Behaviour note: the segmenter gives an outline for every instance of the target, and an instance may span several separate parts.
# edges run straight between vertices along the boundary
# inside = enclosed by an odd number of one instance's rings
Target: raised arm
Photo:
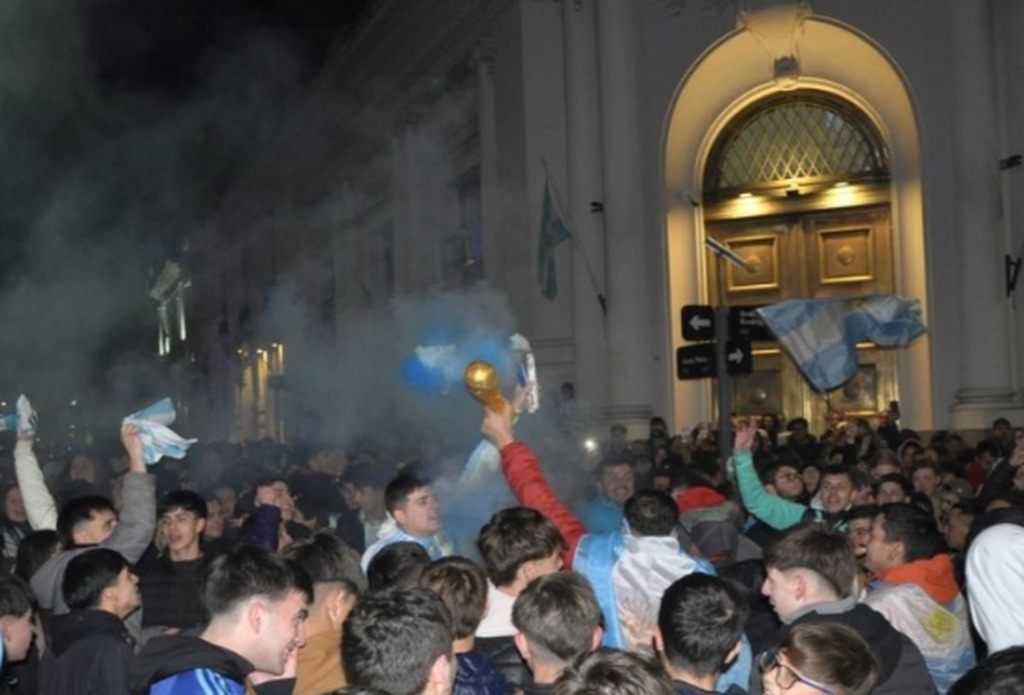
[[[34,530],[56,530],[58,511],[56,503],[45,483],[44,477],[33,449],[34,436],[19,434],[14,451],[15,473],[23,499],[28,522]]]
[[[748,421],[742,421],[737,424],[734,442],[733,457],[739,489],[743,503],[748,512],[773,528],[783,530],[800,522],[808,510],[804,505],[789,501],[768,492],[764,487],[754,467],[751,450],[756,432],[756,425]]]
[[[560,531],[568,547],[563,561],[566,568],[571,568],[576,548],[580,540],[586,533],[586,529],[577,517],[558,497],[551,488],[532,449],[524,443],[515,441],[513,434],[511,408],[507,407],[498,412],[486,407],[481,431],[500,451],[502,469],[512,491],[521,505],[537,510],[550,520]]]
[[[121,441],[129,457],[129,469],[124,478],[123,497],[123,504],[118,524],[114,532],[102,545],[120,552],[129,562],[134,563],[140,559],[153,538],[156,524],[156,501],[155,497],[156,479],[147,473],[144,459],[143,446],[136,424],[125,423],[121,430]]]

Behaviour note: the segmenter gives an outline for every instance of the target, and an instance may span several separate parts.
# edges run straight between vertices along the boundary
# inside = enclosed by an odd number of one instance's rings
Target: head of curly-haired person
[[[380,689],[392,695],[446,695],[451,692],[455,674],[452,621],[450,614],[439,597],[431,591],[420,588],[397,588],[367,594],[349,616],[343,627],[341,652],[344,671],[351,686]]]

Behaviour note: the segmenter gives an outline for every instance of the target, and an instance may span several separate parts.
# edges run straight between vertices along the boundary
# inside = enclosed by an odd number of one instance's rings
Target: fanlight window
[[[881,182],[889,179],[888,155],[881,134],[863,112],[846,102],[821,92],[803,91],[783,93],[758,102],[737,115],[725,129],[712,151],[705,174],[704,189],[706,200],[713,201],[746,192],[781,193],[803,187],[832,184],[839,181],[856,182]]]

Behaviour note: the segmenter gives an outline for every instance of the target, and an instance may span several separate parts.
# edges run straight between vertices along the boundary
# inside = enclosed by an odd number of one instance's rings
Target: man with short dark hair
[[[533,675],[532,682],[523,684],[525,695],[540,695],[550,692],[551,686],[570,664],[583,655],[599,647],[602,636],[602,621],[601,608],[588,581],[580,574],[573,572],[559,572],[539,577],[530,582],[517,598],[513,607],[512,620],[516,629],[515,644]]]
[[[1001,458],[1008,458],[1012,453],[1015,446],[1015,437],[1013,428],[1010,422],[1004,417],[1000,417],[992,422],[992,438],[999,447],[999,453]]]
[[[882,669],[875,695],[934,695],[934,686],[920,651],[910,639],[899,632],[877,612],[858,602],[853,590],[857,569],[852,543],[845,535],[827,529],[818,524],[810,522],[788,528],[766,547],[763,558],[767,574],[761,591],[770,601],[777,615],[784,624],[793,625],[808,622],[838,622],[855,629],[872,647]]]
[[[305,628],[306,644],[299,649],[296,679],[293,695],[317,695],[343,687],[346,683],[342,668],[339,648],[342,626],[356,603],[359,591],[366,587],[366,580],[359,566],[359,555],[338,537],[327,531],[320,531],[308,539],[296,542],[283,552],[284,557],[303,568],[312,582],[313,600],[309,607]]]
[[[487,606],[488,579],[483,570],[468,558],[453,556],[432,562],[426,569],[420,579],[420,585],[436,594],[442,601],[451,615],[457,673],[453,690],[456,695],[510,695],[512,688],[490,658],[476,648],[476,632]]]
[[[851,509],[847,515],[847,523],[846,534],[853,545],[857,558],[862,558],[866,555],[867,547],[871,534],[872,523],[879,510],[878,505],[862,505]]]
[[[22,661],[27,657],[35,635],[33,619],[33,597],[30,587],[16,575],[0,576],[0,645],[0,669],[6,664]]]
[[[72,612],[54,618],[50,627],[48,644],[39,667],[40,692],[72,695],[128,695],[128,666],[134,650],[134,642],[124,623],[124,619],[141,605],[137,578],[121,554],[106,548],[96,548],[75,556],[68,563],[62,586],[64,600]]]
[[[942,539],[933,516],[928,512],[909,504],[891,504],[883,506],[873,522],[865,565],[876,575],[864,603],[886,617],[893,626],[911,638],[924,655],[936,687],[943,693],[976,662],[970,634],[967,607],[955,578],[952,560],[942,549]]]
[[[388,545],[402,541],[418,542],[427,551],[432,560],[454,554],[454,546],[443,532],[441,513],[431,482],[411,472],[400,473],[385,487],[385,506],[395,523],[396,529],[369,547],[363,555],[361,563],[364,573],[373,558],[380,550]]]
[[[803,480],[797,467],[786,461],[781,461],[767,468],[761,473],[760,478],[766,489],[772,494],[791,501],[798,501],[803,497],[805,490]]]
[[[188,629],[201,625],[207,619],[200,597],[201,579],[207,562],[201,545],[202,535],[206,525],[208,511],[206,500],[191,490],[173,490],[164,496],[159,507],[160,541],[158,552],[147,553],[137,568],[144,605],[142,626],[161,626]]]
[[[385,490],[391,476],[384,467],[368,464],[360,464],[349,468],[340,479],[341,490],[347,504],[351,505],[357,511],[362,533],[362,550],[368,548],[377,542],[388,520],[388,512],[385,500]]]
[[[131,668],[131,692],[153,695],[183,695],[202,692],[206,695],[242,695],[247,676],[258,691],[282,686],[274,681],[294,679],[298,650],[304,642],[304,625],[313,591],[309,578],[303,570],[290,561],[259,548],[246,547],[218,557],[209,566],[203,584],[203,603],[211,618],[199,638],[180,635],[156,638],[146,644]],[[291,693],[291,684],[285,684],[285,692]]]
[[[456,670],[453,649],[453,633],[450,614],[439,597],[426,589],[411,588],[390,590],[368,594],[344,623],[341,651],[346,676],[351,686],[378,689],[393,695],[447,695],[451,692]]]
[[[709,695],[714,692],[719,675],[737,658],[741,650],[744,625],[748,611],[744,600],[737,590],[725,581],[709,575],[692,574],[678,580],[667,589],[662,599],[655,636],[655,643],[662,665],[674,682],[676,695]],[[728,695],[743,695],[744,690],[734,685],[727,691]]]
[[[565,542],[558,528],[539,511],[525,507],[513,507],[499,510],[481,529],[477,542],[488,578],[487,611],[476,632],[478,649],[489,656],[512,684],[522,685],[530,679],[513,639],[517,631],[512,619],[514,602],[529,583],[539,577],[558,572],[563,566]]]
[[[787,429],[790,435],[787,441],[788,446],[800,459],[804,466],[818,462],[820,451],[820,446],[816,438],[809,431],[809,424],[806,418],[797,417],[790,420],[787,424]]]
[[[623,505],[634,493],[634,474],[630,461],[621,457],[607,458],[600,462],[594,474],[594,482],[598,495],[580,509],[580,518],[590,533],[616,531],[620,529],[623,521]]]
[[[876,502],[879,506],[892,503],[897,503],[908,502],[913,492],[913,485],[905,476],[900,473],[891,473],[881,477],[876,484],[875,489],[875,494]]]

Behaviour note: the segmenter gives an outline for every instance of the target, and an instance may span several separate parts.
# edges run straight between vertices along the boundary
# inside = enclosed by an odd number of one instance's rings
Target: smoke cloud
[[[156,4],[140,4],[134,24],[112,11],[124,3],[69,3],[63,0],[35,0],[29,3],[5,3],[0,9],[0,144],[6,163],[0,170],[0,228],[5,247],[0,256],[0,398],[11,406],[18,392],[27,392],[40,413],[42,436],[64,439],[71,419],[82,429],[110,430],[127,413],[170,392],[176,375],[153,359],[156,347],[156,312],[146,290],[164,261],[178,257],[214,210],[235,173],[277,133],[310,70],[286,36],[250,25],[229,42],[207,38],[206,43],[183,43],[177,52],[159,53],[141,27],[161,24],[182,15],[159,16]],[[170,55],[177,62],[168,67],[161,62]]]

